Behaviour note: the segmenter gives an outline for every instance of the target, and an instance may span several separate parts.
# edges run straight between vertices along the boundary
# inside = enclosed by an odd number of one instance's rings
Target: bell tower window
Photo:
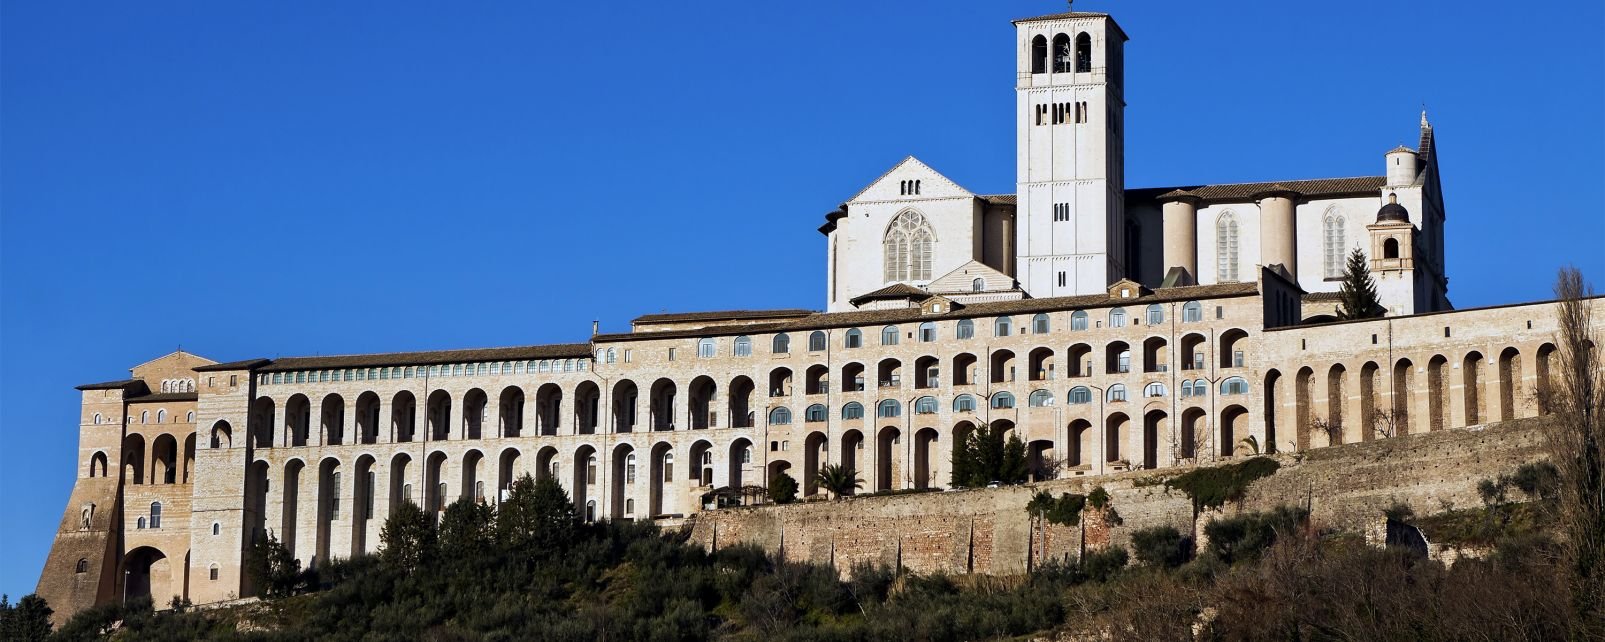
[[[1075,56],[1075,71],[1079,73],[1086,73],[1091,71],[1091,39],[1088,33],[1083,32],[1076,37]]]

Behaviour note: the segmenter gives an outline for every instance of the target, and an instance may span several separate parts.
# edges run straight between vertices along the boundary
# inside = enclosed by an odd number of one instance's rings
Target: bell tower
[[[1017,31],[1017,275],[1026,290],[1035,298],[1103,292],[1108,285],[1128,274],[1123,171],[1123,46],[1128,37],[1108,14],[1070,11],[1014,21]]]

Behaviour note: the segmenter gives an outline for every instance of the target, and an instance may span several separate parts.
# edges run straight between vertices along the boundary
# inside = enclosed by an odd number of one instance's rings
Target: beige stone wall
[[[1037,527],[1024,510],[1034,492],[1088,492],[1096,485],[1105,486],[1124,522],[1115,528],[1089,519],[1088,548],[1128,544],[1132,531],[1153,526],[1173,526],[1185,533],[1214,517],[1290,505],[1307,506],[1316,527],[1361,531],[1395,501],[1409,505],[1420,515],[1477,503],[1476,483],[1540,458],[1540,419],[1528,419],[1475,430],[1452,430],[1274,456],[1283,466],[1277,473],[1254,484],[1244,502],[1194,522],[1190,501],[1181,492],[1167,492],[1162,481],[1181,469],[1133,472],[1012,487],[720,510],[699,514],[692,527],[692,540],[710,548],[752,543],[793,560],[829,564],[847,574],[856,563],[900,564],[915,572],[1017,574],[1047,560],[1076,556],[1081,532],[1073,527]]]

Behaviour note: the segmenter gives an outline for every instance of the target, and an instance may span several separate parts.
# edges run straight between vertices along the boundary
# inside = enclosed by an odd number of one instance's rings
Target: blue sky
[[[977,193],[1013,192],[1013,33],[1008,19],[1063,10],[1048,0],[882,2],[417,3],[0,3],[0,489],[0,593],[31,593],[73,482],[77,395],[72,385],[124,377],[128,367],[178,347],[217,359],[583,341],[594,318],[614,332],[642,312],[824,305],[822,215],[909,153]],[[1113,11],[1127,33],[1127,183],[1129,187],[1380,174],[1385,150],[1414,142],[1423,103],[1436,127],[1447,199],[1450,296],[1460,308],[1546,298],[1556,267],[1570,261],[1605,285],[1605,12],[1597,1],[1525,6],[1488,2],[1082,2],[1079,10]]]

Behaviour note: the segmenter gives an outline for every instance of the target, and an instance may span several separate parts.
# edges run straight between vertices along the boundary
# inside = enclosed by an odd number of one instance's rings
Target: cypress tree
[[[1369,271],[1368,260],[1364,252],[1359,248],[1355,248],[1348,257],[1340,293],[1340,306],[1335,310],[1338,320],[1349,320],[1382,317],[1385,311],[1378,300],[1375,283]]]

